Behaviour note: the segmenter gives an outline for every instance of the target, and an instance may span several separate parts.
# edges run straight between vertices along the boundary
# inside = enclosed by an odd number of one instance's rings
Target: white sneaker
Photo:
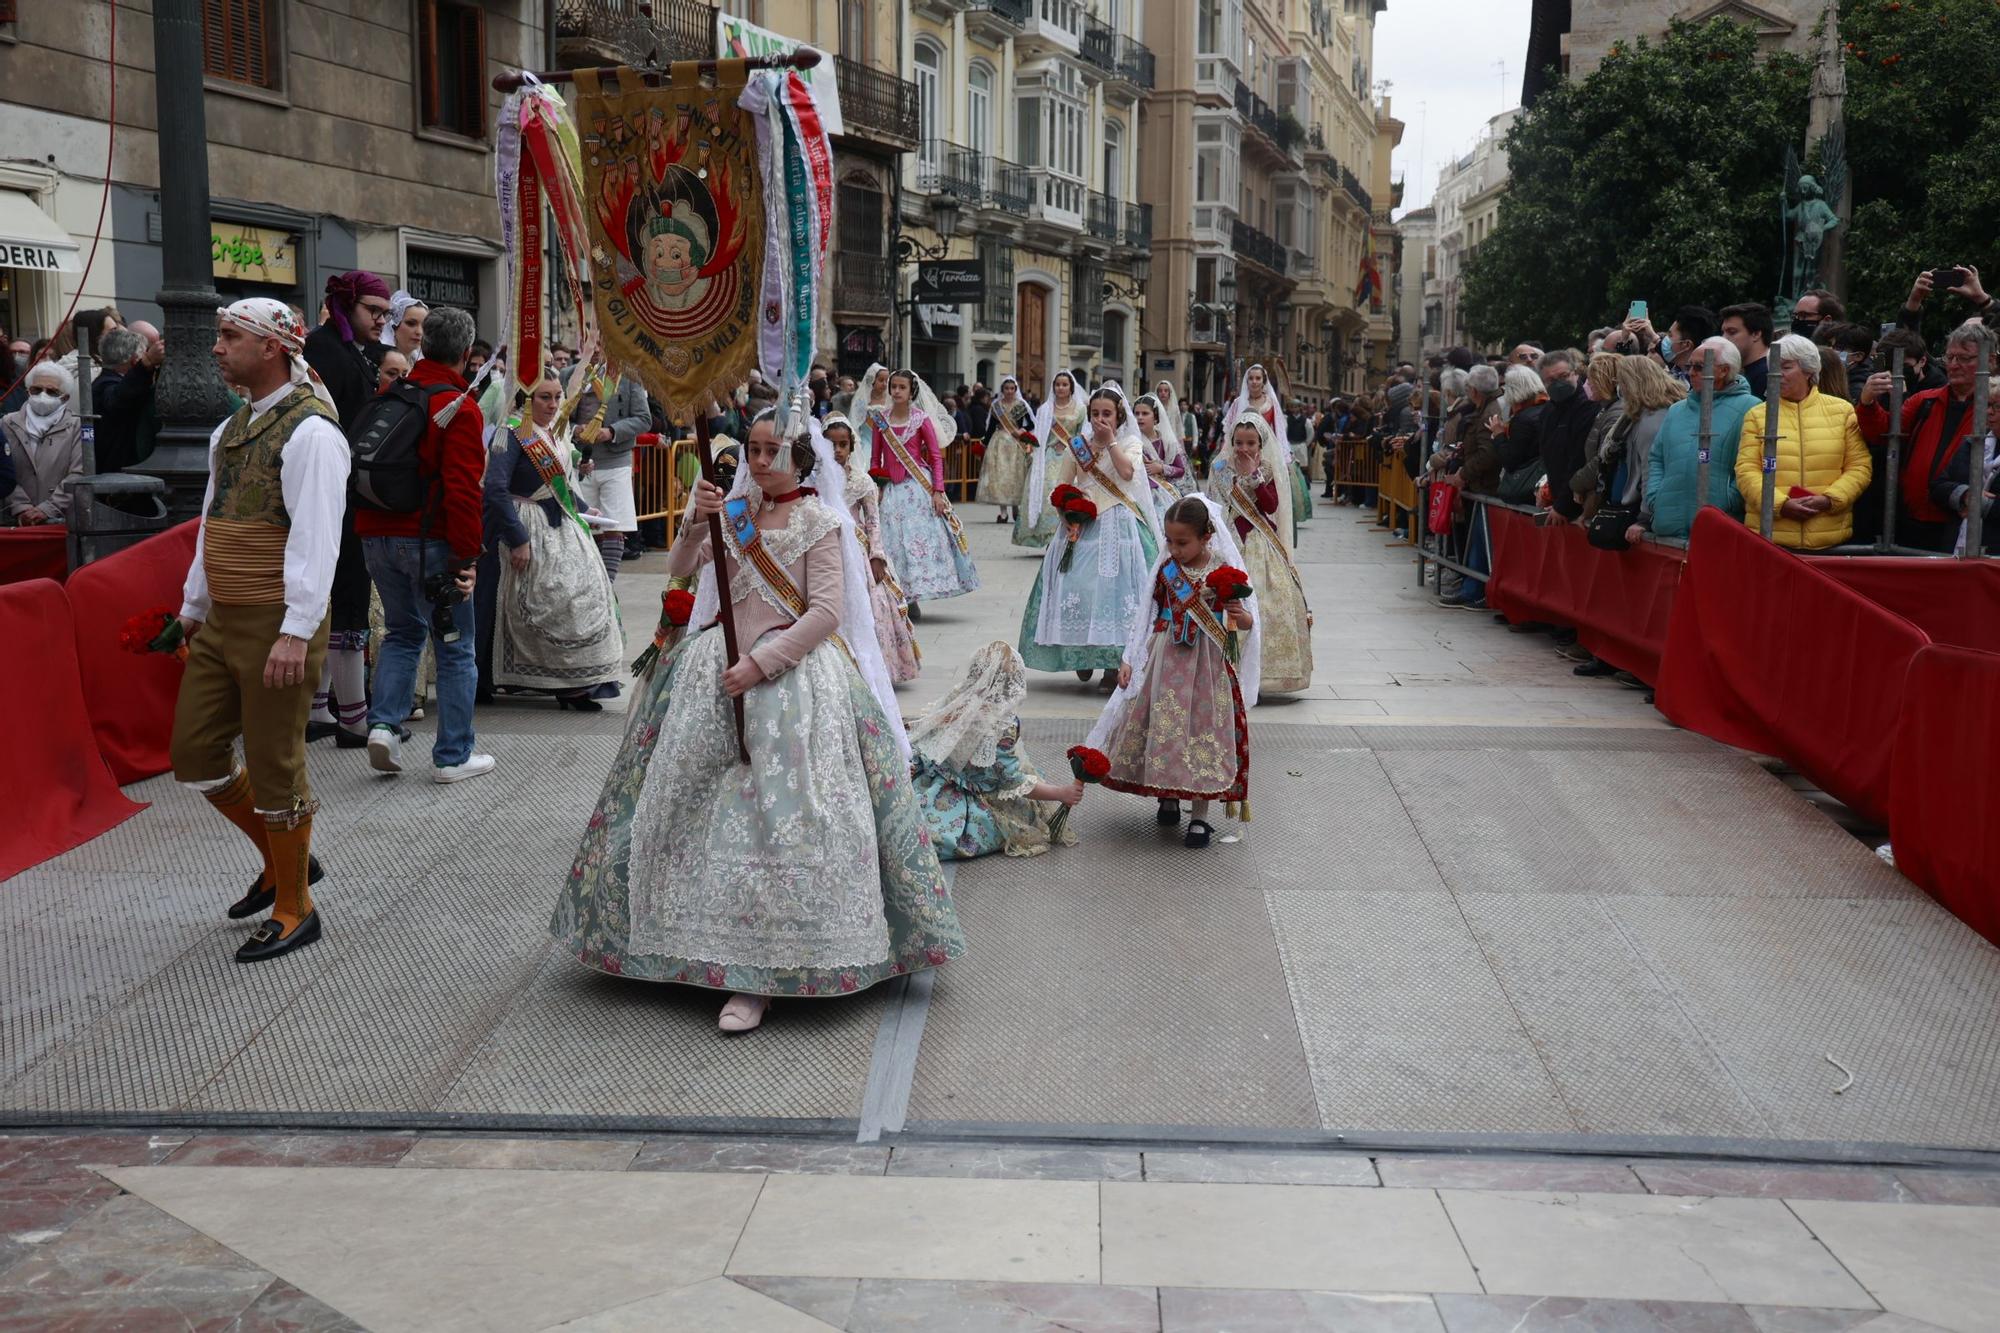
[[[367,748],[371,767],[378,771],[388,773],[400,773],[402,769],[400,756],[402,741],[397,731],[388,727],[374,727],[368,733]]]
[[[442,784],[453,783],[488,773],[495,767],[495,761],[491,755],[475,753],[461,764],[433,767],[432,781]]]

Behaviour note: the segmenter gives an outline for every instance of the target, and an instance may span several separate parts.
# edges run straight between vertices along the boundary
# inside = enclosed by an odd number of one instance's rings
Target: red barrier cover
[[[2000,560],[1864,556],[1809,558],[1814,567],[1919,627],[1933,642],[2000,653]]]
[[[1537,621],[1574,627],[1583,646],[1604,660],[1649,682],[1658,682],[1685,553],[1672,548],[1644,544],[1620,553],[1591,548],[1583,531],[1573,524],[1540,525],[1525,513],[1486,506],[1493,543],[1493,572],[1487,587],[1487,602],[1514,622]]]
[[[10,729],[8,760],[0,768],[0,807],[7,815],[0,823],[0,879],[8,878],[99,835],[146,807],[123,797],[97,749],[82,695],[69,607],[62,587],[50,580],[34,580],[0,587],[0,642],[11,646],[0,654],[0,695],[12,701],[21,722]]]
[[[1724,742],[1785,760],[1873,823],[1888,823],[1891,760],[1906,669],[1913,655],[1928,642],[1917,627],[1820,572],[1813,564],[1775,546],[1719,510],[1705,509],[1697,518],[1670,630],[1656,704],[1671,721]]]
[[[167,772],[174,708],[182,674],[180,662],[162,654],[135,655],[119,648],[118,635],[128,618],[160,605],[177,611],[200,523],[192,520],[79,569],[67,584],[82,675],[83,694],[98,746],[120,785]]]
[[[0,529],[0,586],[42,577],[61,583],[68,574],[67,533],[63,526]]]
[[[1898,869],[1989,941],[2000,945],[2000,811],[2000,655],[1935,644],[1916,653],[1904,684],[1901,717],[1893,758],[1890,824]]]

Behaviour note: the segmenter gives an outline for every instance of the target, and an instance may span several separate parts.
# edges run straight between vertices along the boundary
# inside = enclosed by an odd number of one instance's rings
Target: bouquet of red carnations
[[[137,656],[152,653],[167,653],[184,662],[188,654],[188,647],[178,616],[171,608],[160,606],[131,617],[121,629],[119,637],[120,648]]]
[[[1091,786],[1100,783],[1110,771],[1110,761],[1103,752],[1084,745],[1076,745],[1067,750],[1067,757],[1074,779]],[[1052,819],[1050,826],[1050,843],[1059,844],[1071,807],[1066,805],[1060,807]]]
[[[694,593],[684,588],[671,588],[663,593],[661,615],[652,642],[632,664],[634,674],[641,677],[647,676],[663,654],[678,641],[692,615],[695,602]]]
[[[1085,525],[1096,520],[1098,516],[1097,506],[1076,486],[1065,484],[1056,488],[1051,497],[1051,502],[1062,515],[1065,525],[1065,546],[1057,568],[1064,573],[1069,570],[1075,546]]]
[[[1211,571],[1203,583],[1218,611],[1223,612],[1227,636],[1225,648],[1226,657],[1233,664],[1240,660],[1239,632],[1232,626],[1227,626],[1227,609],[1229,604],[1241,601],[1251,595],[1253,589],[1246,571],[1226,565]]]
[[[871,468],[868,474],[870,478],[878,487],[885,488],[891,483],[890,475],[885,469]]]

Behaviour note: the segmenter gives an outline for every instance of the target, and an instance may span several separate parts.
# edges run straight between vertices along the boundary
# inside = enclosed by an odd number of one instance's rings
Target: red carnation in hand
[[[686,589],[671,589],[663,594],[663,613],[667,621],[676,626],[685,626],[691,618],[695,603],[694,595]]]
[[[1079,781],[1092,784],[1100,782],[1108,775],[1111,766],[1108,757],[1101,751],[1081,745],[1070,747],[1067,753],[1073,775]]]
[[[1080,523],[1096,520],[1099,512],[1096,504],[1080,493],[1061,506],[1065,515],[1070,521]]]
[[[872,467],[867,475],[880,487],[885,487],[891,483],[890,475],[886,470]]]
[[[1083,494],[1075,485],[1065,484],[1056,487],[1051,494],[1050,501],[1053,506],[1059,510],[1066,510],[1072,501],[1083,498]]]
[[[1214,594],[1217,601],[1239,600],[1250,595],[1252,588],[1246,571],[1230,566],[1221,566],[1211,572],[1205,580],[1205,584]]]
[[[170,653],[180,660],[186,660],[187,649],[175,611],[167,606],[158,606],[129,618],[120,629],[119,644],[122,650],[139,656],[155,652]]]
[[[1031,430],[1022,430],[1018,437],[1019,442],[1025,450],[1031,450],[1039,446],[1039,441]]]

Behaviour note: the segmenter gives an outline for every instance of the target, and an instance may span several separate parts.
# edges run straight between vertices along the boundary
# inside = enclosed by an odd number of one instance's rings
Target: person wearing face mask
[[[0,367],[0,381],[11,387],[25,372],[30,363],[33,344],[29,339],[16,337],[8,344],[5,365]]]
[[[76,384],[68,371],[55,362],[41,362],[26,373],[26,404],[0,421],[16,476],[7,496],[7,517],[11,525],[26,527],[66,523],[74,486],[84,473],[80,421],[71,407]]]
[[[1812,339],[1821,322],[1845,320],[1845,307],[1832,292],[1822,288],[1810,290],[1799,297],[1794,306],[1791,321],[1791,332]]]
[[[1709,477],[1707,503],[1741,519],[1744,505],[1733,475],[1743,417],[1760,401],[1749,387],[1749,377],[1741,368],[1742,353],[1734,339],[1720,334],[1699,344],[1692,359],[1691,394],[1668,408],[1649,452],[1639,520],[1628,529],[1627,540],[1636,544],[1646,532],[1665,538],[1687,538],[1695,521],[1701,439],[1700,422],[1704,355],[1713,351],[1715,383],[1712,394]]]

